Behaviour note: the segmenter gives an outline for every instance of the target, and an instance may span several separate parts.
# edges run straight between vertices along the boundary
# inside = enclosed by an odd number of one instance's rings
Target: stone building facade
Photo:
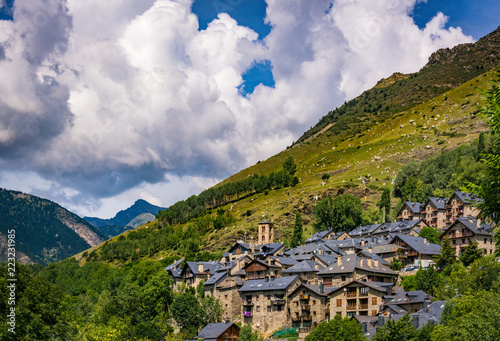
[[[478,243],[478,248],[483,250],[485,255],[491,255],[495,253],[496,247],[493,238],[493,228],[489,225],[473,217],[457,218],[443,233],[440,237],[442,239],[449,239],[451,247],[455,250],[457,258],[464,252],[465,248],[474,242]]]

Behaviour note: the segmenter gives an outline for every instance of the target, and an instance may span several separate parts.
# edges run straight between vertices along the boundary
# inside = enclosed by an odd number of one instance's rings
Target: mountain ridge
[[[6,258],[6,245],[5,240],[9,230],[15,229],[17,259],[26,263],[38,263],[45,264],[61,260],[81,251],[98,244],[107,239],[101,232],[78,216],[52,201],[29,194],[0,188],[0,215],[2,219],[0,223],[0,254],[2,258]]]

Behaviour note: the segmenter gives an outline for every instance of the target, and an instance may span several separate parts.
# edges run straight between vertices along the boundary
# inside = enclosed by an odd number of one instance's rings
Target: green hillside
[[[296,211],[300,211],[305,225],[305,238],[312,234],[312,214],[315,203],[323,197],[351,193],[359,197],[365,209],[364,221],[368,223],[382,220],[376,205],[384,188],[392,189],[392,182],[399,170],[411,160],[420,160],[452,150],[461,145],[470,143],[489,128],[480,116],[483,90],[489,88],[494,74],[493,67],[500,65],[500,28],[475,44],[467,44],[434,53],[425,67],[417,73],[409,75],[395,74],[341,107],[327,114],[320,122],[286,150],[240,172],[225,180],[213,188],[170,207],[168,214],[159,213],[157,220],[109,241],[102,247],[95,248],[77,256],[82,262],[89,259],[122,262],[135,259],[159,259],[188,253],[200,259],[215,257],[237,240],[255,237],[257,223],[265,217],[275,222],[275,239],[285,241],[290,238]],[[299,182],[296,186],[251,187],[237,195],[224,195],[227,185],[232,183],[238,186],[259,176],[269,177],[271,173],[278,174],[283,168],[283,162],[290,157],[296,162]],[[322,180],[325,174],[330,175],[327,181]],[[393,210],[398,200],[392,199]],[[189,212],[189,216],[179,217]]]

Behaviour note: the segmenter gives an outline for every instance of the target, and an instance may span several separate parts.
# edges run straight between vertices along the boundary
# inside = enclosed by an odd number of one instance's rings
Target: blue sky
[[[168,206],[215,184],[242,169],[282,151],[331,110],[375,85],[377,81],[396,72],[411,73],[419,70],[435,50],[474,41],[496,28],[500,17],[498,1],[486,0],[427,1],[415,4],[415,0],[293,0],[194,0],[123,0],[90,2],[77,0],[22,1],[0,0],[0,187],[26,192],[53,200],[81,215],[108,218],[141,198],[160,206]]]
[[[449,17],[446,27],[461,27],[465,34],[471,35],[477,40],[497,28],[500,24],[500,4],[498,0],[429,0],[418,3],[411,15],[418,27],[423,28],[439,11]],[[227,13],[241,25],[251,28],[259,34],[259,39],[263,39],[271,32],[271,26],[265,23],[266,8],[267,8],[265,0],[254,0],[250,1],[236,0],[215,1],[207,0],[194,0],[192,10],[198,17],[200,30],[204,30],[211,21],[217,18],[218,14],[222,12]],[[258,84],[274,87],[274,82],[272,71],[272,63],[268,62],[258,63],[252,68],[246,72],[243,78],[244,82],[241,86],[241,93],[245,95],[252,92]]]

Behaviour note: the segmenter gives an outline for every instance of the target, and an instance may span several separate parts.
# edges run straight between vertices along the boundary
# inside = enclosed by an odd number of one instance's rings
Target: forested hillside
[[[16,230],[16,248],[19,256],[25,255],[23,261],[44,264],[64,259],[100,243],[106,239],[99,231],[79,217],[55,203],[45,199],[19,192],[0,189],[0,236],[7,236],[7,231],[12,229]],[[2,259],[6,258],[6,243],[0,243],[0,247]]]

